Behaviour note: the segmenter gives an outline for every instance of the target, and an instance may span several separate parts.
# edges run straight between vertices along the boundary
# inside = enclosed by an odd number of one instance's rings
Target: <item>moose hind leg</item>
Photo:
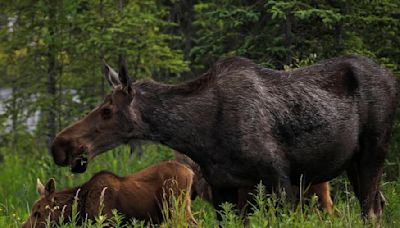
[[[347,173],[354,190],[354,192],[359,201],[361,206],[362,216],[365,221],[369,219],[379,219],[383,211],[385,201],[382,193],[378,189],[380,178],[382,173],[382,169],[380,168],[377,170],[369,170],[372,168],[352,164],[352,167],[348,169]]]
[[[369,219],[377,221],[379,220],[382,214],[385,202],[383,195],[379,190],[379,184],[382,174],[385,156],[388,148],[387,143],[383,145],[378,145],[379,137],[374,137],[374,139],[369,138],[365,140],[359,155],[361,156],[354,159],[347,170],[347,174],[352,185],[354,192],[360,203],[362,214],[362,218],[366,221]],[[386,139],[381,141],[386,142]]]

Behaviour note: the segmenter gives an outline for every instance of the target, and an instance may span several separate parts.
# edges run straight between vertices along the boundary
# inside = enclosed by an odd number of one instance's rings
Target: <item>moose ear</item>
[[[103,59],[104,71],[104,76],[106,80],[112,87],[115,87],[120,84],[120,80],[118,78],[118,73],[116,73]]]
[[[50,178],[46,184],[45,189],[45,197],[50,200],[52,201],[54,199],[55,189],[55,182],[54,178]]]
[[[124,89],[130,93],[132,92],[132,87],[131,82],[132,84],[131,80],[128,75],[126,65],[123,57],[120,54],[119,59],[119,67],[118,78],[120,82]]]
[[[40,196],[44,196],[45,188],[43,184],[41,182],[39,178],[37,178],[36,185],[36,190],[39,194]]]

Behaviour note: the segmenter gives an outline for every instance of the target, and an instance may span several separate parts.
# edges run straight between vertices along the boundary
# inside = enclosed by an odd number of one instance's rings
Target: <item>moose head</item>
[[[140,138],[140,133],[143,132],[143,123],[137,105],[135,105],[136,100],[136,93],[129,77],[123,60],[120,59],[120,66],[118,74],[111,67],[104,62],[104,74],[106,79],[113,88],[112,92],[105,96],[105,100],[82,119],[74,123],[60,132],[55,138],[51,147],[51,151],[55,164],[62,166],[70,166],[72,172],[77,173],[81,173],[85,171],[89,160],[101,153],[122,144],[127,143],[132,138]]]
[[[35,203],[32,208],[32,212],[27,220],[22,226],[23,228],[27,227],[46,227],[46,223],[48,219],[54,221],[60,217],[61,215],[63,205],[58,205],[59,202],[55,202],[55,182],[53,178],[48,180],[45,186],[41,183],[39,179],[37,179],[36,189],[40,197]]]

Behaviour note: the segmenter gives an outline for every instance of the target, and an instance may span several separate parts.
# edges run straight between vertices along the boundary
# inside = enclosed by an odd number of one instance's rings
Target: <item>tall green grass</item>
[[[168,148],[151,145],[147,145],[143,157],[131,157],[128,149],[123,147],[103,154],[90,163],[88,169],[84,174],[74,175],[66,168],[57,167],[46,152],[30,155],[21,151],[12,151],[6,148],[0,148],[1,152],[4,156],[4,160],[0,165],[0,227],[20,227],[21,223],[28,217],[31,206],[38,197],[35,188],[37,177],[44,182],[52,176],[56,179],[57,189],[77,186],[90,179],[93,174],[101,170],[108,170],[122,176],[136,172],[160,161],[172,159],[172,153]],[[332,193],[337,215],[332,217],[317,209],[317,199],[312,199],[310,203],[302,207],[293,208],[287,205],[284,199],[275,195],[267,195],[261,184],[258,188],[258,194],[254,194],[254,204],[249,206],[250,216],[247,218],[239,212],[230,204],[224,204],[221,213],[223,219],[220,224],[223,227],[243,227],[245,223],[249,227],[364,227],[360,217],[360,210],[358,201],[352,192],[347,180],[343,176],[332,181]],[[385,209],[382,223],[382,227],[400,227],[400,180],[383,181],[381,187],[388,203]],[[212,206],[198,198],[192,202],[192,212],[198,223],[197,227],[217,227],[216,213]],[[164,227],[189,227],[184,218],[184,207],[180,204],[170,204],[173,212],[167,215]],[[115,215],[111,220],[107,220],[101,215],[93,221],[87,221],[82,227],[102,227],[109,225],[116,227],[121,227],[122,216],[115,211]],[[133,220],[129,227],[145,227],[144,222]],[[75,227],[75,224],[66,224],[61,227]]]
[[[19,227],[20,222],[28,217],[31,206],[38,198],[36,191],[36,179],[39,178],[42,182],[46,182],[49,178],[54,177],[56,181],[56,188],[61,189],[79,185],[89,180],[97,172],[103,170],[108,170],[122,176],[136,172],[160,161],[172,159],[172,155],[168,149],[154,145],[146,146],[146,152],[140,160],[136,156],[130,157],[129,149],[122,147],[100,155],[89,164],[88,169],[84,174],[72,174],[67,167],[59,167],[54,164],[50,155],[44,151],[39,155],[30,155],[23,151],[9,151],[3,148],[1,152],[4,156],[4,160],[0,165],[0,227]]]

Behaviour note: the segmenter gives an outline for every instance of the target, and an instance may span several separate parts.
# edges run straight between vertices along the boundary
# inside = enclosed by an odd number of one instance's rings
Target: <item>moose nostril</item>
[[[79,157],[73,161],[71,167],[71,171],[74,173],[82,173],[86,171],[87,166],[88,162],[87,158],[83,157]]]

